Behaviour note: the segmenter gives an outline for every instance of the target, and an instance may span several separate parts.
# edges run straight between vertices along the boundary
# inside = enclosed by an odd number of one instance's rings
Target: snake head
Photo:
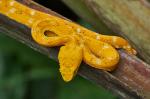
[[[70,44],[70,42],[64,46],[61,47],[59,53],[58,57],[60,66],[60,70],[62,77],[64,80],[65,81],[67,82],[73,79],[73,78],[76,74],[82,60],[82,48],[80,46],[73,42],[73,43],[71,42]]]

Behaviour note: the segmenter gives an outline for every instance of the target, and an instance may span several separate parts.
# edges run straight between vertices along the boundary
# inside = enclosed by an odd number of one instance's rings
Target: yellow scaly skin
[[[23,5],[18,2],[14,0],[0,0],[0,14],[2,14],[17,22],[25,25],[30,28],[31,28],[31,33],[34,40],[39,44],[48,47],[61,46],[58,57],[60,65],[60,71],[64,80],[67,82],[73,79],[82,61],[82,60],[89,65],[95,68],[111,71],[115,69],[117,64],[119,60],[119,55],[116,49],[114,48],[121,48],[125,49],[128,53],[132,54],[136,54],[136,52],[129,44],[126,40],[120,37],[114,36],[108,36],[99,34],[89,30],[81,26],[76,24],[57,17],[35,10]]]

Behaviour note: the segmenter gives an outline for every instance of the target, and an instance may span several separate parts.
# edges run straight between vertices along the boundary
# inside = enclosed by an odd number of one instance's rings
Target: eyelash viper
[[[87,64],[93,67],[98,69],[102,69],[107,71],[111,71],[115,69],[116,65],[119,61],[119,54],[115,48],[121,48],[125,49],[128,53],[132,54],[136,54],[136,52],[129,44],[126,40],[120,37],[116,36],[112,36],[102,35],[89,30],[81,26],[63,19],[59,18],[55,16],[44,13],[30,8],[14,0],[0,0],[0,13],[18,22],[27,26],[27,27],[31,28],[31,33],[34,40],[39,44],[48,47],[61,46],[58,57],[60,66],[60,71],[63,78],[66,82],[67,82],[73,79],[73,78],[76,74],[79,67],[82,61],[82,60]]]

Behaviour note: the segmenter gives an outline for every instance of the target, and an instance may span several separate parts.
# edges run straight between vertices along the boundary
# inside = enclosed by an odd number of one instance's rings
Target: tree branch
[[[82,64],[78,72],[79,75],[91,81],[92,82],[102,86],[109,90],[110,90],[121,97],[127,99],[131,98],[136,99],[144,98],[144,97],[148,98],[150,93],[150,69],[148,65],[136,57],[134,56],[129,55],[122,50],[119,51],[121,57],[118,67],[114,72],[110,73],[109,73],[105,71],[95,69],[83,63]],[[58,53],[58,48],[48,48],[41,46],[34,42],[32,38],[30,32],[31,34],[30,29],[25,26],[14,21],[5,16],[1,15],[0,16],[0,32],[5,34],[23,43],[37,51],[57,61],[58,61],[57,57]],[[26,3],[26,0],[17,0],[20,2],[30,7],[47,13],[61,17],[65,19],[67,19],[59,15],[54,12],[39,5],[34,2],[29,0]]]
[[[88,21],[95,27],[97,28],[98,27],[101,32],[109,33],[112,31],[108,32],[105,32],[106,28],[105,25],[107,25],[107,28],[111,29],[111,30],[116,33],[113,34],[119,34],[123,36],[130,41],[130,43],[134,44],[140,56],[148,63],[150,63],[150,45],[149,47],[150,41],[150,36],[149,34],[150,30],[149,25],[150,27],[150,22],[148,19],[150,15],[150,2],[147,0],[103,0],[62,0],[80,16],[84,19]],[[80,5],[80,7],[76,6],[76,4]],[[105,24],[104,26],[103,24],[104,22]]]

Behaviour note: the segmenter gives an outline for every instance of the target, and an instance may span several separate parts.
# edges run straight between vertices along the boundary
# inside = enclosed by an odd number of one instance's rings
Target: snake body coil
[[[128,53],[132,54],[136,54],[136,52],[129,44],[126,40],[120,37],[114,36],[108,36],[99,34],[89,30],[83,27],[72,22],[67,21],[63,19],[35,10],[23,5],[18,2],[14,0],[0,0],[0,13],[8,17],[13,20],[25,25],[30,28],[31,28],[31,34],[34,40],[39,44],[48,47],[61,46],[58,57],[60,65],[60,71],[64,80],[66,81],[70,81],[75,75],[82,61],[82,60],[89,65],[95,68],[110,71],[114,70],[116,67],[116,65],[119,61],[119,54],[115,48],[121,48],[125,49]]]

